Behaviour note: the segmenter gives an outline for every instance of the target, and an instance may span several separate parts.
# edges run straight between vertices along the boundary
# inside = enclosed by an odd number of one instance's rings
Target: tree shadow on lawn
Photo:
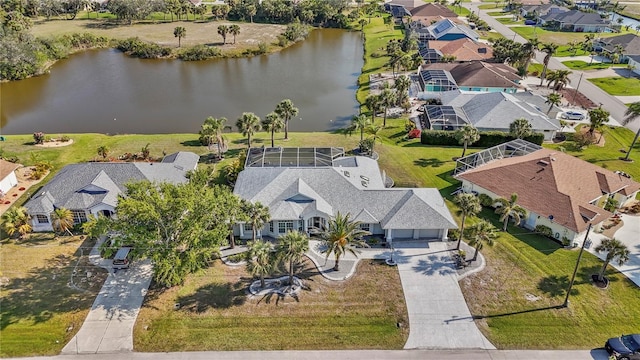
[[[569,285],[569,278],[567,275],[559,276],[555,275],[551,275],[541,279],[538,284],[537,289],[541,291],[549,296],[553,298],[564,296],[566,295],[566,290]],[[579,291],[573,287],[570,295],[579,295]]]
[[[31,321],[34,325],[47,322],[57,314],[72,312],[91,307],[99,288],[90,291],[73,289],[67,284],[80,254],[79,251],[72,256],[61,254],[45,261],[45,266],[30,269],[26,277],[9,279],[3,286],[4,293],[0,310],[0,329],[4,330],[7,326],[22,321]],[[77,327],[82,324],[72,324]]]
[[[427,159],[423,158],[421,158],[413,161],[414,165],[422,167],[440,167],[446,163],[447,162],[440,160],[442,159],[435,158],[431,158]]]
[[[199,288],[192,295],[178,297],[177,302],[183,310],[195,313],[203,313],[212,308],[219,309],[227,309],[233,306],[239,306],[245,303],[247,297],[246,295],[247,283],[246,279],[242,279],[234,283],[215,283],[205,285]]]
[[[181,145],[189,147],[206,147],[197,139],[193,139],[195,140],[187,140],[180,143]]]
[[[599,274],[602,267],[601,265],[593,265],[595,266],[584,267],[580,267],[577,274],[576,284],[588,284],[593,283],[592,279],[592,275]],[[636,285],[628,278],[622,274],[614,268],[610,264],[604,274],[604,276],[608,279],[610,284],[612,284],[620,281],[620,280],[629,282],[629,286],[635,287]]]

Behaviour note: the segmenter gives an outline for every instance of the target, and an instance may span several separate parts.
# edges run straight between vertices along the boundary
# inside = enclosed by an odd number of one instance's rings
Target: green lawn
[[[488,15],[493,16],[499,16],[512,15],[511,13],[502,11],[495,11],[491,12],[487,12]]]
[[[558,57],[563,57],[576,56],[589,55],[589,53],[581,49],[577,48],[578,49],[571,50],[569,45],[560,45],[553,56]]]
[[[503,37],[505,36],[500,33],[493,31],[485,31],[477,30],[475,31],[479,34],[481,39],[489,40],[490,41],[501,38],[505,38]]]
[[[521,20],[516,21],[511,17],[502,17],[500,18],[496,18],[497,21],[501,23],[506,25],[517,24],[521,24],[524,22]]]
[[[460,16],[467,16],[470,14],[470,10],[466,8],[461,6],[457,6],[449,5],[448,8],[450,9]]]
[[[479,9],[496,9],[500,7],[500,3],[496,2],[495,3],[491,3],[483,4],[478,6]]]
[[[585,33],[564,32],[550,31],[538,27],[526,26],[509,28],[521,36],[527,39],[537,37],[540,42],[552,42],[561,45],[565,45],[572,41],[576,41],[580,42],[584,41]],[[598,33],[597,35],[601,37],[611,37],[621,35],[618,33]],[[535,30],[535,36],[534,36],[534,28]]]
[[[604,63],[593,63],[591,64],[587,62],[580,60],[573,60],[569,61],[563,61],[562,63],[569,68],[575,70],[588,70],[607,69],[612,66],[610,65],[612,64]]]
[[[611,95],[618,96],[636,96],[640,95],[640,79],[635,78],[615,77],[609,77],[607,78],[592,78],[588,80],[596,85]]]

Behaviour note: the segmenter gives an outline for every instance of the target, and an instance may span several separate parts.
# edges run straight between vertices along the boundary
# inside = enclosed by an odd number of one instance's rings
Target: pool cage
[[[526,155],[541,149],[543,147],[521,139],[516,139],[481,151],[465,157],[461,158],[456,161],[456,167],[453,173],[454,176],[468,170],[473,169],[486,164],[494,160]]]
[[[469,123],[466,116],[461,108],[455,108],[451,106],[439,105],[426,105],[424,113],[424,124],[422,124],[424,128],[434,130],[455,130]]]
[[[329,167],[333,166],[333,161],[337,158],[344,156],[344,149],[336,147],[324,148],[303,148],[265,147],[263,148],[251,148],[248,152],[245,164],[245,168],[252,167]]]

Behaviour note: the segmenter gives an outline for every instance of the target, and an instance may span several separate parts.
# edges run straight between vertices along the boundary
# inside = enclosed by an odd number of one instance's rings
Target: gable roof
[[[455,56],[455,61],[463,61],[486,60],[493,58],[493,50],[489,45],[474,41],[468,38],[462,38],[456,40],[450,41],[430,40],[428,43],[428,47],[439,51],[443,54],[451,55]]]
[[[441,229],[457,227],[439,192],[432,189],[384,188],[382,177],[375,161],[365,157],[344,157],[345,162],[354,161],[357,166],[311,167],[245,168],[239,175],[233,192],[244,199],[254,202],[259,202],[269,207],[272,219],[277,220],[292,220],[306,215],[315,210],[331,215],[338,212],[351,214],[358,220],[370,223],[380,223],[383,229]],[[304,194],[313,201],[294,197],[301,188],[300,184],[304,184]]]
[[[159,163],[127,163],[109,162],[105,163],[93,162],[67,165],[58,172],[52,180],[43,187],[40,193],[32,197],[25,205],[30,213],[49,213],[56,208],[79,209],[89,209],[99,204],[103,204],[116,207],[118,196],[126,191],[125,184],[130,182],[146,180],[157,182],[183,183],[187,181],[185,175],[188,170],[195,169],[199,156],[192,153],[176,153],[168,156]],[[171,162],[172,159],[179,161],[180,165]],[[186,159],[192,160],[190,164]]]
[[[385,4],[385,6],[401,6],[407,9],[408,10],[410,10],[416,7],[420,6],[425,3],[424,2],[423,0],[393,0]]]
[[[436,63],[422,66],[423,70],[439,69],[449,71],[458,85],[462,86],[485,87],[508,88],[519,88],[520,86],[515,82],[521,79],[516,70],[508,65],[500,63],[490,63],[478,61],[464,63]]]
[[[16,170],[20,165],[7,161],[3,159],[0,159],[0,181],[4,179]]]
[[[456,18],[459,16],[447,7],[443,5],[432,3],[423,4],[423,5],[410,9],[410,13],[413,19],[417,18],[426,17],[440,16],[446,18]]]
[[[616,45],[620,45],[623,47],[625,55],[640,55],[640,37],[634,34],[628,33],[626,34],[620,35],[608,38],[603,38],[599,40],[600,43],[604,49],[610,52],[615,52]]]
[[[427,30],[436,40],[441,38],[447,34],[460,34],[465,36],[473,40],[477,40],[480,36],[478,34],[466,25],[458,24],[454,23],[450,18],[446,18],[431,25],[427,27]]]
[[[583,232],[591,219],[597,223],[609,217],[611,213],[591,203],[601,197],[603,193],[618,192],[628,195],[640,189],[640,183],[567,154],[549,149],[541,149],[526,155],[500,159],[457,175],[457,177],[469,181],[502,197],[508,198],[512,193],[518,194],[518,204],[540,216],[546,217],[553,216],[553,222],[560,224],[576,232]]]
[[[602,18],[599,14],[595,13],[587,13],[577,10],[570,10],[570,11],[555,13],[550,13],[541,17],[542,20],[547,21],[557,21],[561,23],[576,25],[607,25],[611,22]]]

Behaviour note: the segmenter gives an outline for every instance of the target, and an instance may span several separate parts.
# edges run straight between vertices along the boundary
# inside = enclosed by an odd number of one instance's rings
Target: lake
[[[114,49],[81,52],[55,64],[47,75],[24,80],[0,84],[0,122],[2,134],[26,134],[40,131],[50,134],[81,133],[91,132],[115,134],[130,133],[196,133],[207,116],[225,117],[236,132],[235,121],[244,112],[254,112],[263,119],[282,99],[290,98],[300,110],[299,115],[290,122],[290,131],[325,131],[346,126],[358,111],[355,93],[363,62],[363,40],[360,33],[333,29],[322,29],[311,32],[309,38],[277,53],[249,58],[224,59],[196,62],[185,62],[178,60],[146,60],[131,58]]]

